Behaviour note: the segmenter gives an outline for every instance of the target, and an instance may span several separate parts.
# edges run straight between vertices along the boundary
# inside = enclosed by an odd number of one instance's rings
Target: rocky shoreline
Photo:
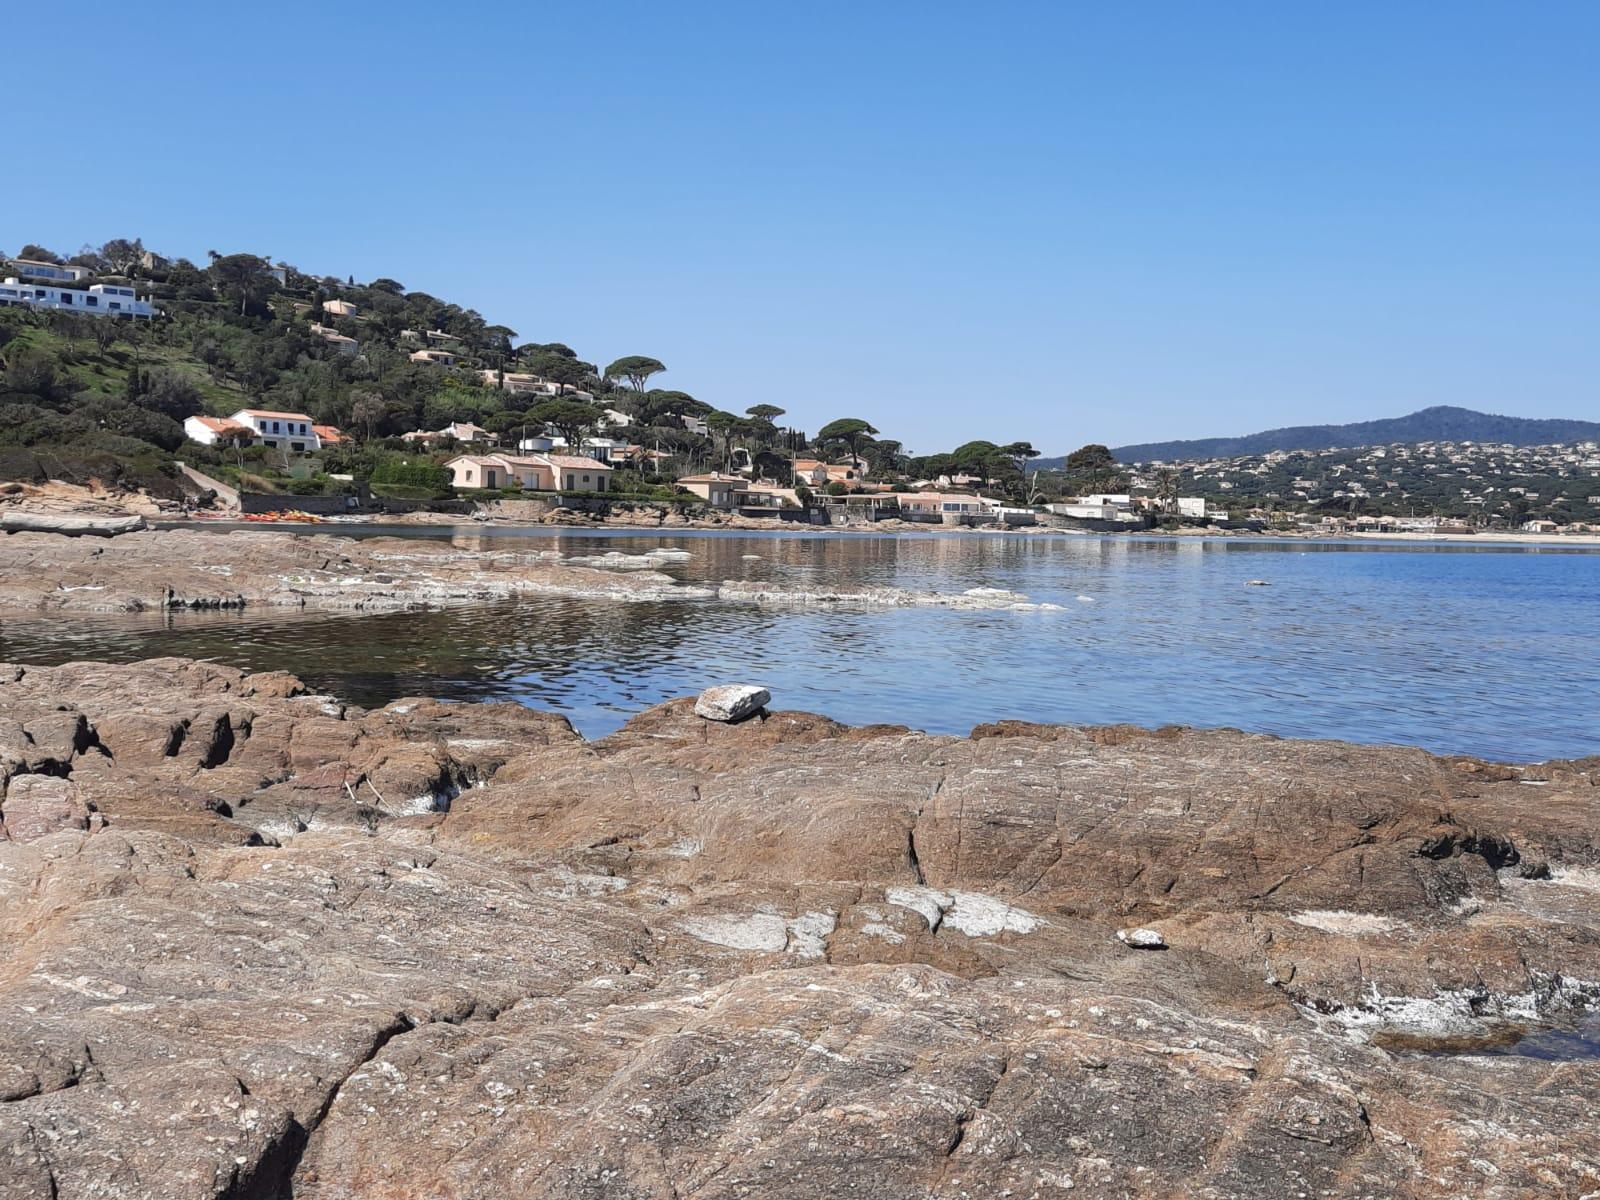
[[[190,608],[288,607],[384,611],[548,595],[621,602],[716,601],[782,607],[939,608],[1041,610],[1058,606],[1034,603],[1020,593],[986,587],[947,594],[869,585],[795,587],[742,580],[685,583],[660,570],[689,558],[688,552],[667,550],[640,555],[567,556],[558,550],[468,550],[441,540],[244,531],[224,533],[164,528],[125,534],[110,541],[77,539],[48,533],[17,533],[0,537],[0,609],[94,613]]]
[[[131,666],[0,667],[0,1196],[330,1200],[373,1196],[702,1197],[1446,1197],[1579,1196],[1600,1187],[1600,1060],[1471,1053],[1540,1023],[1569,1021],[1600,993],[1600,760],[1515,767],[1411,751],[1208,731],[989,724],[960,739],[771,710],[735,724],[700,718],[690,697],[641,713],[614,735],[588,743],[560,717],[515,706],[403,699],[369,712],[308,692],[292,677],[159,659]]]

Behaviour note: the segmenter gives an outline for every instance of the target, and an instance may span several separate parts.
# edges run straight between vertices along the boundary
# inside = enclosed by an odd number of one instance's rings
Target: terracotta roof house
[[[313,424],[312,429],[323,446],[345,444],[348,440],[336,426],[322,424]]]
[[[453,365],[457,360],[458,356],[448,351],[429,348],[424,348],[413,352],[410,356],[410,360],[414,362],[426,362],[441,365]]]
[[[190,439],[202,444],[211,445],[236,437],[253,436],[252,431],[245,426],[229,419],[209,416],[189,416],[183,423],[185,433]]]

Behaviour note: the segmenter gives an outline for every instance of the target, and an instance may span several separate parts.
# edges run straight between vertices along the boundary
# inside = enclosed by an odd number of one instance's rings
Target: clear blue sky
[[[975,437],[1031,439],[1043,450],[1389,416],[1440,402],[1533,416],[1600,417],[1600,71],[1600,3],[1577,3],[839,3],[322,4],[19,5],[9,14],[11,139],[0,203],[0,249],[36,240],[64,252],[117,235],[202,261],[205,250],[261,252],[316,273],[390,278],[474,308],[529,340],[568,342],[590,361],[651,353],[672,369],[661,381],[728,410],[774,402],[802,429],[857,414],[922,453]]]

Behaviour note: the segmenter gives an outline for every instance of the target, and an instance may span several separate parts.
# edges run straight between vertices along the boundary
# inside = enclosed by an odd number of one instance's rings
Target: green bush
[[[372,470],[371,479],[372,484],[397,485],[409,488],[423,488],[441,490],[450,488],[452,481],[451,472],[444,467],[428,463],[383,462]]]

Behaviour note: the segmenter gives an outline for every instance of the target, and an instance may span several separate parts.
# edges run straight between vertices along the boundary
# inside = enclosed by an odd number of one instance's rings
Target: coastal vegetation
[[[698,473],[739,471],[790,488],[799,503],[866,490],[975,490],[1019,506],[1100,493],[1140,493],[1155,512],[1174,515],[1180,492],[1240,518],[1297,515],[1430,515],[1501,525],[1548,518],[1564,525],[1600,516],[1600,458],[1516,451],[1488,440],[1495,436],[1579,435],[1596,428],[1581,422],[1530,422],[1438,407],[1392,422],[1279,430],[1245,439],[1118,448],[1092,443],[1060,458],[1044,458],[1028,440],[975,439],[949,450],[917,454],[858,412],[837,416],[811,434],[787,422],[785,409],[763,401],[721,409],[678,387],[661,387],[669,363],[647,354],[622,354],[600,368],[562,341],[529,338],[464,306],[383,277],[364,283],[309,272],[250,253],[206,252],[203,264],[154,254],[137,239],[116,238],[66,258],[41,245],[25,245],[13,260],[81,267],[90,274],[58,286],[86,291],[95,281],[128,285],[155,304],[156,318],[129,320],[24,306],[0,308],[0,480],[98,482],[176,496],[179,459],[246,489],[313,496],[363,485],[414,498],[445,497],[452,489],[444,463],[462,448],[451,436],[418,440],[416,432],[475,426],[510,446],[543,434],[574,448],[601,434],[640,451],[617,469],[609,490],[637,497],[685,496],[675,481]],[[202,445],[185,437],[186,418],[227,416],[246,406],[305,414],[342,432],[341,439],[304,458],[239,444]],[[1395,453],[1318,448],[1331,440],[1415,434],[1467,428],[1484,440]],[[1151,464],[1149,457],[1215,446],[1259,448]],[[803,479],[794,469],[799,459],[850,467]]]

